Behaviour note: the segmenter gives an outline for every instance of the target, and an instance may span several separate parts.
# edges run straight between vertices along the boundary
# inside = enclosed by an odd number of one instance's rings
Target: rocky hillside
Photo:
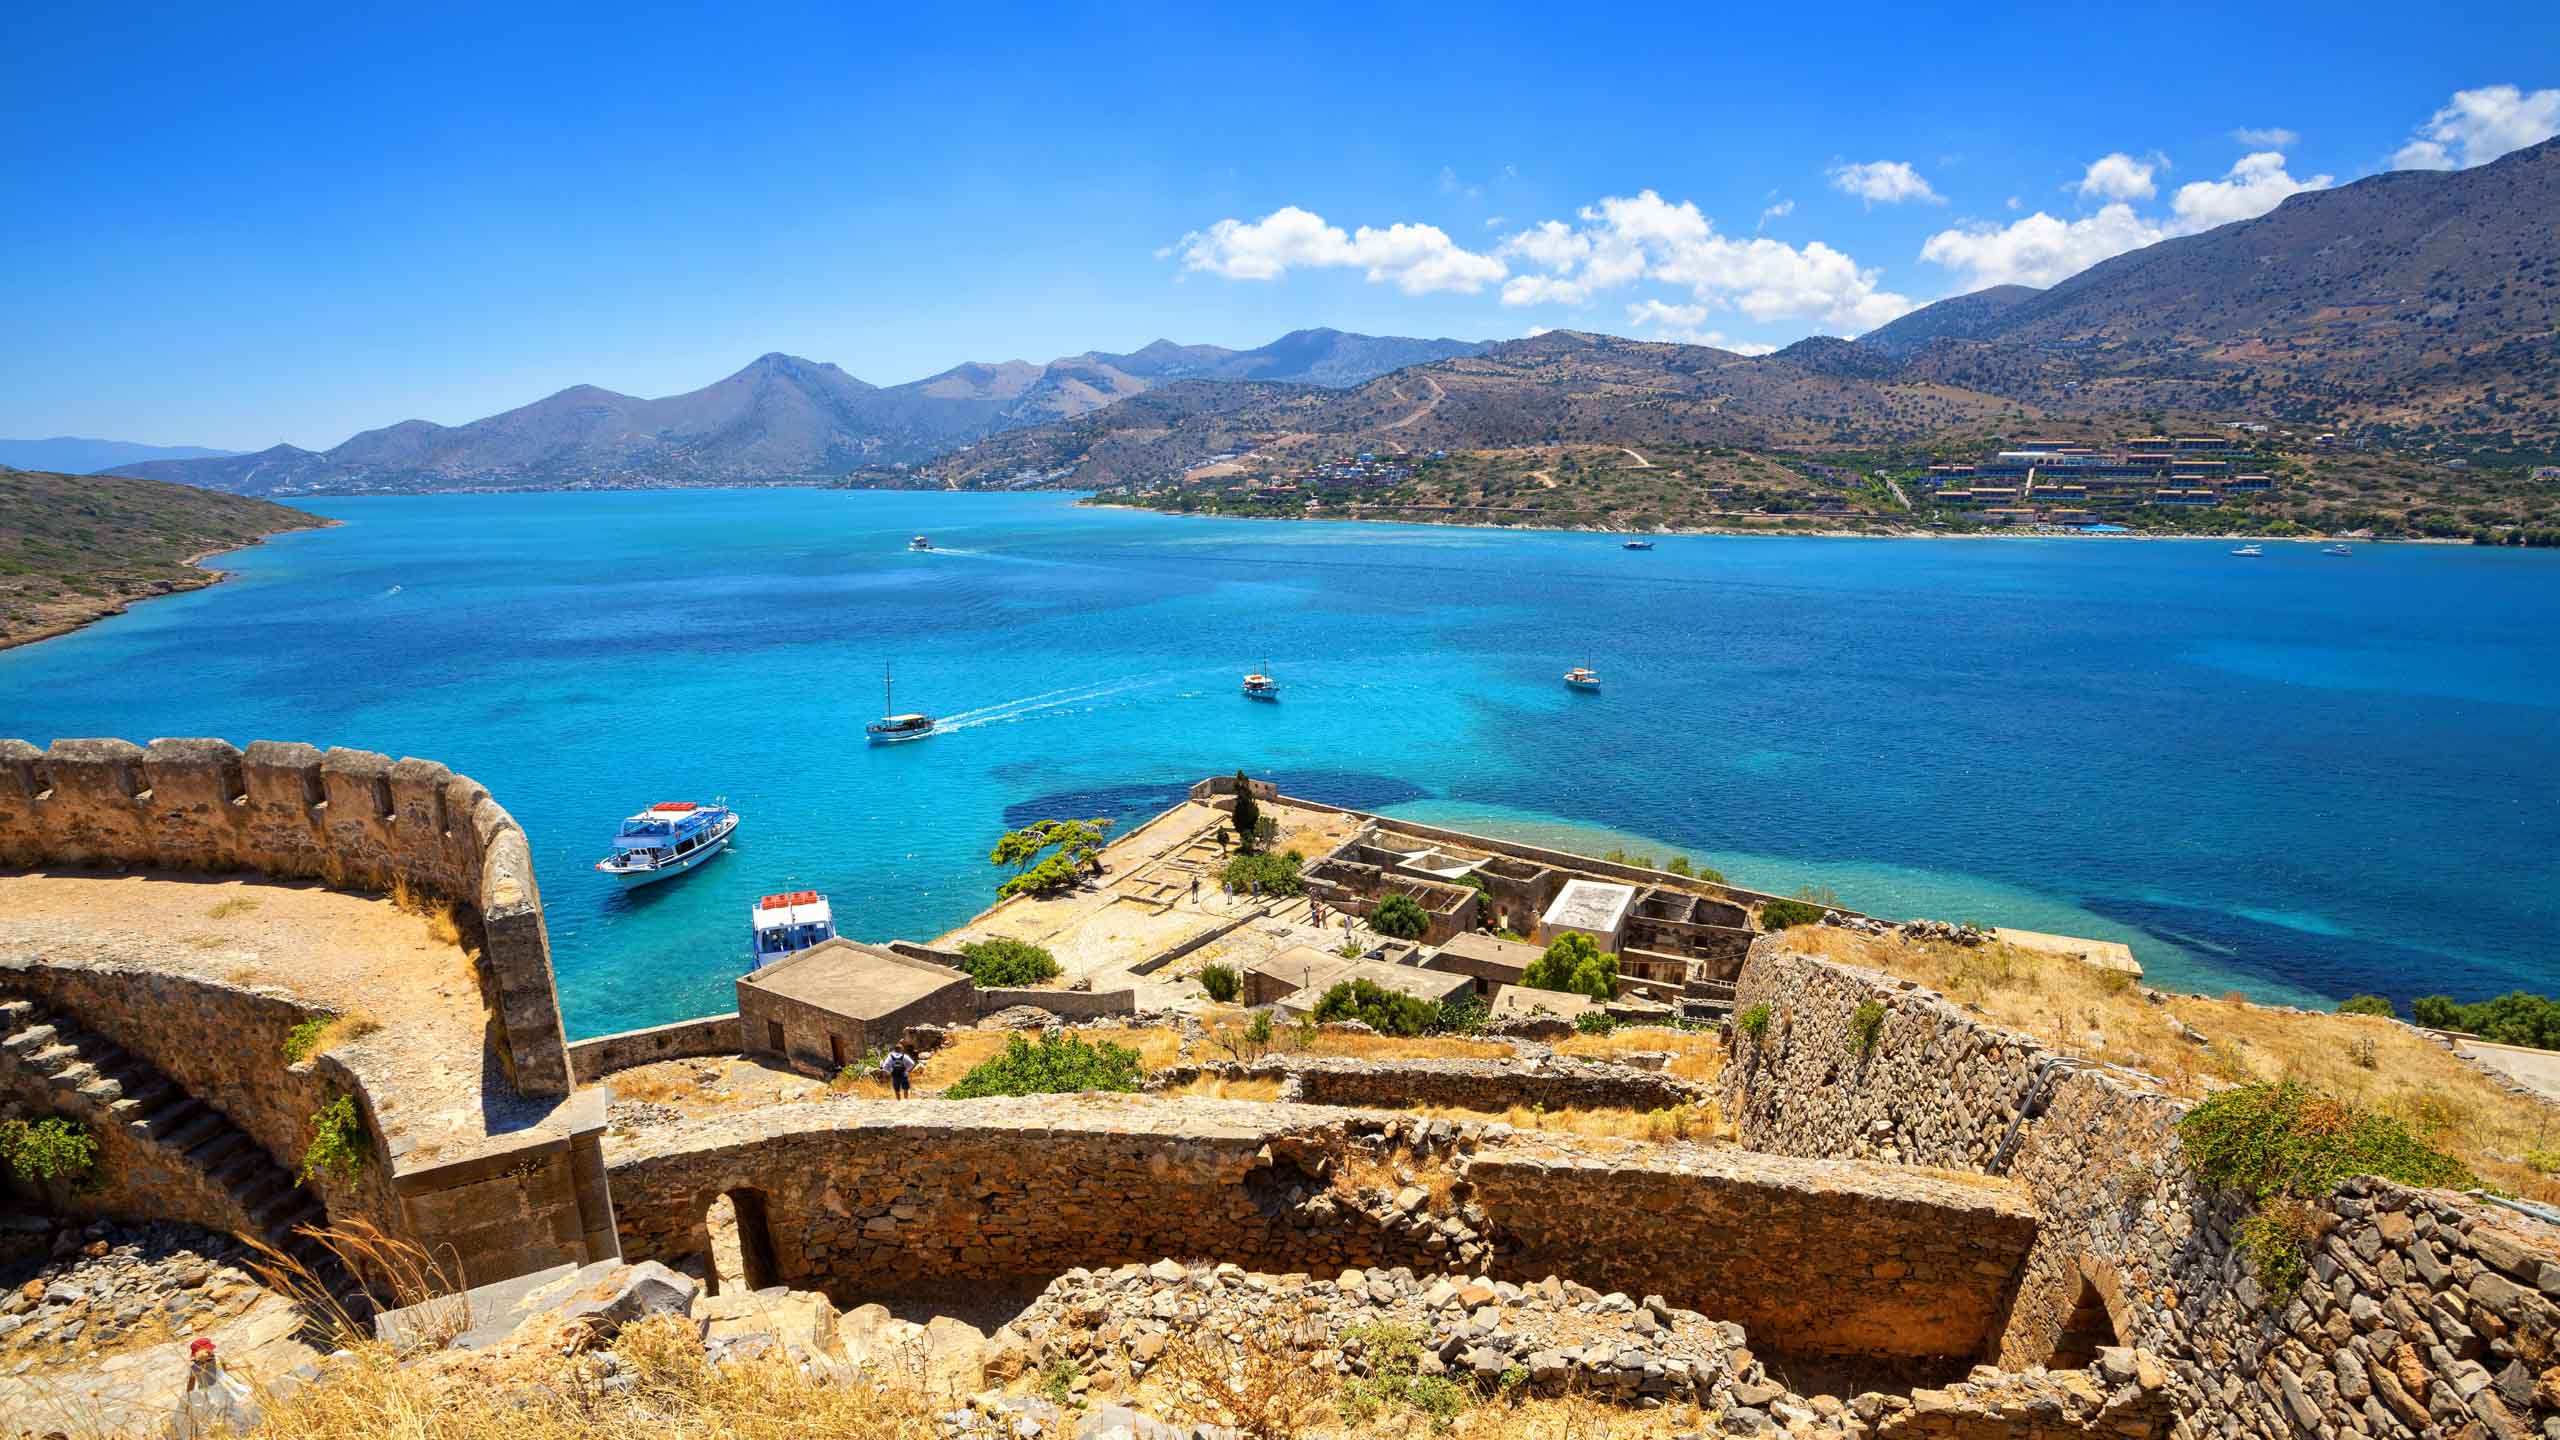
[[[1710,348],[1553,331],[1462,356],[1399,370],[1342,390],[1261,386],[1202,386],[1168,405],[1165,391],[1062,424],[1020,429],[917,467],[932,482],[964,488],[1037,484],[1100,488],[1163,480],[1211,457],[1241,449],[1318,456],[1368,449],[1471,450],[1566,444],[1854,445],[2029,421],[2034,408],[1929,380],[1873,379],[1773,357],[1752,358]]]
[[[2270,415],[2359,430],[2379,442],[2533,454],[2560,448],[2560,189],[2560,139],[2467,171],[2400,171],[2290,198],[2268,215],[2117,256],[2041,292],[2006,286],[1930,305],[1845,347],[1809,341],[1780,355],[1836,373],[1938,383],[2084,411],[2173,407]]]
[[[323,453],[282,445],[255,454],[132,464],[121,473],[243,493],[712,485],[835,477],[860,466],[916,460],[1012,428],[1070,419],[1163,385],[1185,381],[1269,381],[1325,386],[1356,384],[1393,367],[1481,349],[1468,341],[1396,339],[1307,329],[1248,352],[1159,341],[1128,356],[1094,352],[1047,362],[969,363],[910,384],[879,388],[832,365],[774,352],[709,387],[653,400],[582,385],[459,427],[413,419],[358,435]]]
[[[211,584],[220,576],[192,563],[204,555],[247,545],[269,535],[332,523],[313,515],[268,502],[151,480],[0,469],[0,648],[47,637],[121,611],[130,601]]]

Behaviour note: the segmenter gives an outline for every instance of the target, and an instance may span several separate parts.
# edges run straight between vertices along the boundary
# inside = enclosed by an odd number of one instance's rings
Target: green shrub
[[[1079,1404],[1073,1387],[1084,1376],[1080,1363],[1073,1356],[1063,1356],[1053,1361],[1040,1372],[1033,1386],[1035,1393],[1061,1407]]]
[[[977,989],[1031,986],[1058,976],[1062,968],[1046,948],[1016,939],[995,938],[962,945],[963,967]]]
[[[1490,1020],[1490,1007],[1482,998],[1469,994],[1441,1003],[1438,1029],[1451,1033],[1471,1035],[1479,1033]]]
[[[1871,1056],[1880,1041],[1881,1032],[1886,1016],[1886,1008],[1880,1001],[1868,1000],[1860,1005],[1850,1021],[1853,1043],[1860,1058]]]
[[[2197,1105],[2178,1123],[2186,1161],[2200,1180],[2260,1200],[2286,1195],[2315,1200],[2328,1196],[2347,1178],[2371,1174],[2421,1187],[2470,1188],[2478,1181],[2463,1163],[2426,1143],[2395,1118],[2344,1102],[2290,1081],[2247,1085],[2217,1094]]]
[[[2535,1048],[2560,1050],[2560,1000],[2517,990],[2491,1000],[2466,1004],[2441,995],[2421,997],[2413,1002],[2412,1013],[2418,1024],[2432,1028],[2461,1031],[2493,1042]]]
[[[1018,1033],[1009,1037],[1005,1051],[975,1066],[945,1092],[945,1098],[956,1099],[1090,1091],[1134,1091],[1144,1071],[1137,1051],[1111,1042],[1091,1043],[1064,1031],[1043,1032],[1036,1042]]]
[[[313,1052],[333,1017],[325,1013],[303,1019],[290,1029],[284,1043],[283,1054],[289,1064],[298,1064]]]
[[[352,1181],[365,1167],[370,1157],[370,1142],[366,1127],[352,1097],[341,1095],[327,1104],[311,1117],[312,1137],[307,1145],[297,1183],[306,1183],[314,1173],[332,1173],[343,1181]]]
[[[96,1164],[99,1146],[94,1135],[80,1123],[60,1116],[47,1116],[31,1122],[18,1119],[0,1121],[0,1161],[21,1180],[32,1183],[64,1179],[78,1180],[88,1175]]]
[[[1239,848],[1249,853],[1255,849],[1263,834],[1258,802],[1252,792],[1250,781],[1243,770],[1239,769],[1234,775],[1235,799],[1232,815],[1232,825],[1237,837]]]
[[[1744,1009],[1736,1018],[1737,1030],[1756,1046],[1764,1040],[1772,1019],[1772,1009],[1767,1003],[1758,1003]]]
[[[1357,1019],[1382,1035],[1417,1036],[1441,1028],[1440,1007],[1428,1001],[1383,988],[1366,979],[1338,982],[1325,993],[1311,1017],[1318,1023]]]
[[[1760,914],[1760,924],[1764,931],[1775,932],[1801,925],[1817,924],[1826,912],[1823,906],[1800,900],[1774,899],[1763,903]]]
[[[2205,1183],[2243,1195],[2255,1204],[2234,1235],[2264,1290],[2281,1300],[2300,1284],[2317,1228],[2309,1203],[2329,1196],[2349,1177],[2372,1175],[2421,1187],[2472,1188],[2478,1181],[2463,1163],[2422,1141],[2397,1119],[2313,1091],[2295,1082],[2250,1084],[2214,1095],[2190,1111],[2178,1124],[2185,1164]]]
[[[1578,1015],[1575,1020],[1575,1027],[1578,1033],[1589,1035],[1608,1035],[1617,1028],[1617,1020],[1606,1011],[1592,1010]]]
[[[1234,967],[1214,963],[1203,967],[1198,976],[1204,990],[1212,1000],[1222,1004],[1234,1002],[1241,990],[1241,975]]]
[[[2522,1162],[2529,1170],[2542,1175],[2560,1174],[2560,1150],[2544,1149],[2527,1150],[2522,1157]]]
[[[1590,935],[1569,931],[1550,944],[1544,954],[1526,967],[1521,982],[1528,987],[1581,995],[1604,1001],[1616,998],[1618,983],[1618,956],[1600,950]]]
[[[1343,1333],[1346,1342],[1357,1341],[1368,1364],[1368,1374],[1345,1382],[1339,1398],[1340,1413],[1347,1426],[1364,1426],[1386,1411],[1401,1410],[1413,1411],[1433,1421],[1433,1429],[1441,1429],[1465,1408],[1468,1392],[1446,1376],[1425,1376],[1418,1374],[1421,1352],[1419,1336],[1409,1328],[1388,1322],[1377,1322],[1351,1327]]]
[[[2396,1007],[2388,998],[2377,995],[2366,994],[2356,996],[2341,1002],[2337,1008],[2340,1014],[2369,1015],[2388,1017],[2396,1016]]]
[[[1258,889],[1260,894],[1271,896],[1295,896],[1303,893],[1304,886],[1300,871],[1304,859],[1296,850],[1279,854],[1260,853],[1238,854],[1229,860],[1221,873],[1221,878],[1227,886],[1240,893]]]
[[[1396,893],[1383,898],[1369,920],[1369,927],[1380,934],[1401,939],[1418,939],[1428,930],[1429,918],[1419,903],[1406,894]]]

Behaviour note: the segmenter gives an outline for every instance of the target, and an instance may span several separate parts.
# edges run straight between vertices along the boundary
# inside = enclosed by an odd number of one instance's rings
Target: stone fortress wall
[[[739,1214],[750,1283],[894,1293],[955,1285],[1037,1285],[1067,1270],[1173,1258],[1230,1261],[1267,1272],[1324,1274],[1373,1266],[1529,1280],[1570,1273],[1742,1324],[1758,1345],[1780,1352],[1963,1360],[1981,1351],[2037,1229],[2021,1188],[2001,1181],[1951,1182],[1878,1165],[1792,1159],[1721,1148],[1578,1141],[1311,1105],[1090,1095],[835,1107],[790,1106],[694,1122],[618,1148],[610,1169],[626,1258],[671,1261],[709,1252],[704,1215],[725,1194]],[[1760,1233],[1775,1243],[1710,1243]],[[1398,1189],[1399,1165],[1419,1182]]]
[[[0,864],[254,873],[362,891],[404,886],[419,897],[450,902],[478,961],[489,1064],[497,1073],[483,1094],[488,1132],[462,1154],[408,1155],[388,1115],[405,1102],[378,1076],[326,1055],[292,1066],[283,1061],[285,1033],[319,1011],[280,989],[191,978],[146,964],[19,957],[0,970],[0,992],[29,999],[144,1061],[239,1128],[288,1176],[297,1170],[312,1114],[338,1093],[355,1098],[375,1152],[357,1181],[296,1181],[322,1199],[330,1222],[360,1216],[435,1247],[479,1281],[611,1253],[615,1241],[600,1149],[602,1106],[576,1103],[531,855],[519,824],[478,784],[430,761],[261,740],[243,750],[216,739],[77,740],[46,748],[0,739]],[[97,1214],[170,1214],[167,1157],[132,1157],[134,1190],[81,1197]],[[140,1137],[148,1129],[120,1110],[109,1117]]]
[[[1738,1006],[1769,1005],[1770,1023],[1757,1043],[1736,1031],[1722,1087],[1743,1143],[1777,1154],[1886,1160],[2008,1178],[2028,1190],[2041,1226],[1994,1350],[2002,1366],[2082,1363],[2095,1345],[2136,1345],[2166,1362],[2186,1435],[2460,1435],[2511,1440],[2560,1433],[2560,1231],[2480,1198],[2362,1178],[2323,1204],[2310,1278],[2292,1298],[2264,1295],[2233,1238],[2244,1207],[2199,1185],[2177,1159],[2176,1123],[2189,1106],[2133,1072],[2076,1062],[1982,1021],[1913,982],[1785,952],[1778,936],[1757,948],[1741,978]],[[1856,1010],[1872,1001],[1885,1011],[1875,1048],[1861,1058],[1850,1031]]]

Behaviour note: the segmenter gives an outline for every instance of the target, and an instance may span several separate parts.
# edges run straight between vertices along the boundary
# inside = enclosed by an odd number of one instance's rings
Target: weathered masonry
[[[97,1213],[221,1219],[225,1205],[253,1222],[240,1228],[359,1216],[444,1250],[478,1280],[614,1253],[615,1236],[601,1153],[602,1091],[574,1097],[537,885],[522,829],[478,784],[430,761],[267,741],[239,749],[215,739],[161,739],[145,747],[118,740],[63,740],[44,751],[17,740],[0,741],[0,865],[241,873],[375,892],[395,887],[450,904],[477,959],[486,1061],[465,1061],[476,1097],[404,1092],[383,1057],[397,1036],[293,1065],[283,1058],[287,1033],[324,1012],[284,989],[180,972],[162,956],[115,948],[69,956],[44,946],[0,955],[0,1000],[16,1000],[11,1094],[44,1108],[68,1090],[100,1128],[115,1127],[107,1191],[75,1201]],[[315,1110],[338,1095],[356,1102],[372,1154],[356,1179],[293,1180]],[[440,1137],[432,1155],[411,1147],[411,1118],[464,1111],[469,1133]]]
[[[1888,976],[1779,951],[1772,940],[1744,968],[1738,1003],[1769,1005],[1772,1019],[1760,1041],[1739,1037],[1724,1076],[1726,1102],[1745,1142],[1770,1153],[1849,1158],[1876,1157],[2002,1178],[2025,1187],[2040,1225],[1993,1352],[2004,1367],[2083,1364],[2099,1345],[2137,1345],[2167,1362],[2187,1434],[2553,1436],[2560,1425],[2560,1231],[2483,1199],[2363,1178],[2324,1203],[2311,1280],[2287,1300],[2264,1295],[2234,1241],[2239,1203],[2201,1188],[2177,1160],[2175,1124],[2188,1102],[2149,1089],[2138,1075],[2083,1065],[1973,1018],[1941,996]],[[1885,1010],[1876,1045],[1862,1057],[1851,1038],[1852,1016],[1870,1001]]]

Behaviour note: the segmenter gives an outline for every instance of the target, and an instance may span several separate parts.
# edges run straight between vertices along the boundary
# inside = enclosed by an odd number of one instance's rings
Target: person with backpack
[[[911,1075],[918,1062],[905,1049],[901,1042],[892,1047],[882,1066],[890,1080],[895,1098],[902,1100],[910,1098]]]

